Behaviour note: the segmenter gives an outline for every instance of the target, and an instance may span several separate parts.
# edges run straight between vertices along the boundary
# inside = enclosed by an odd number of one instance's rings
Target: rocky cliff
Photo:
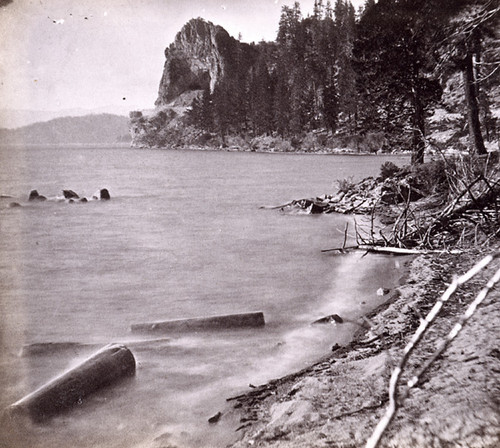
[[[132,145],[136,147],[155,147],[175,144],[178,139],[186,142],[186,134],[189,130],[181,120],[195,98],[199,98],[204,90],[209,89],[212,94],[217,86],[225,82],[229,83],[236,82],[248,72],[254,64],[257,56],[257,50],[252,46],[240,42],[230,36],[224,28],[198,18],[188,22],[176,36],[174,42],[166,48],[164,69],[160,84],[154,112],[147,115],[136,111],[130,114],[131,123]]]
[[[159,94],[155,105],[159,107],[167,105],[184,92],[194,90],[202,90],[208,87],[213,92],[215,86],[226,74],[230,74],[236,67],[237,57],[241,49],[240,43],[234,39],[221,27],[200,19],[193,19],[186,24],[176,36],[175,40],[165,51],[165,62],[163,75],[159,87]]]

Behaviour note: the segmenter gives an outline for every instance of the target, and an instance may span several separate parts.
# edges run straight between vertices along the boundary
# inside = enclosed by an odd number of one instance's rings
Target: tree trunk
[[[471,152],[480,155],[487,153],[481,133],[479,115],[479,109],[476,91],[473,62],[473,55],[471,51],[468,51],[465,58],[463,71],[464,77],[465,98],[466,99],[470,146]]]
[[[424,163],[425,143],[425,120],[423,107],[418,90],[418,88],[414,87],[412,101],[413,99],[413,133],[412,150],[411,163],[412,165]]]

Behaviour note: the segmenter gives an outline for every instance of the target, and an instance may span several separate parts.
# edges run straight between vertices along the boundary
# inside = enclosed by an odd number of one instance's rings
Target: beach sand
[[[217,424],[233,426],[239,438],[231,447],[363,447],[384,413],[388,402],[388,383],[393,368],[400,358],[404,347],[420,323],[455,276],[464,273],[487,253],[477,249],[461,255],[421,255],[412,260],[406,283],[390,301],[368,316],[374,326],[346,347],[333,347],[332,353],[304,370],[270,382],[236,398],[230,399]],[[437,361],[400,407],[395,417],[378,446],[391,447],[500,447],[500,348],[498,342],[500,331],[500,292],[493,290],[445,353]],[[403,376],[402,384],[424,363],[498,267],[497,259],[491,266],[462,287],[445,306],[408,363],[408,374]]]

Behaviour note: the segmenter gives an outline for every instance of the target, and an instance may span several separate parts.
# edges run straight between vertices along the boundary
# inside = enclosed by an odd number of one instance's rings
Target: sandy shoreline
[[[399,288],[400,294],[368,316],[375,326],[346,347],[334,348],[331,354],[304,370],[270,382],[236,398],[230,399],[217,424],[233,426],[239,440],[230,446],[239,448],[252,446],[273,447],[363,447],[384,412],[388,399],[388,382],[392,368],[399,359],[403,347],[439,296],[447,287],[453,275],[463,273],[485,254],[478,250],[462,255],[433,255],[419,256],[412,261],[407,283]],[[404,403],[379,446],[443,447],[448,446],[491,447],[500,445],[500,351],[498,345],[500,330],[499,291],[493,291],[443,356],[432,368],[421,385],[416,387]],[[498,262],[463,287],[444,309],[410,362],[408,372],[413,373],[428,357],[498,266]]]
[[[388,383],[391,372],[410,337],[454,276],[465,272],[488,253],[496,251],[491,248],[487,251],[476,249],[460,255],[421,255],[412,259],[390,256],[405,266],[400,272],[400,286],[389,294],[383,304],[366,315],[372,325],[369,330],[359,329],[352,342],[342,347],[334,344],[332,351],[310,366],[227,399],[225,408],[214,408],[213,422],[199,421],[206,431],[206,447],[305,447],[363,447],[383,414],[388,402]],[[500,292],[494,289],[442,358],[432,367],[422,383],[414,389],[401,408],[381,442],[381,447],[477,447],[492,448],[500,445],[500,348],[497,341],[500,330]],[[409,363],[409,375],[422,365],[500,264],[498,258],[490,267],[464,286],[446,306]],[[151,448],[190,448],[169,432],[160,432],[136,446]],[[217,438],[221,444],[208,443]]]

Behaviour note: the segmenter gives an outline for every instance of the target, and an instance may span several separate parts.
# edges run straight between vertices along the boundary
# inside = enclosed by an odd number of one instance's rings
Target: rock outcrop
[[[250,46],[239,42],[230,36],[225,29],[199,18],[190,20],[176,36],[174,41],[165,51],[165,62],[163,75],[160,84],[156,107],[167,106],[178,97],[185,92],[210,88],[211,93],[224,77],[233,77],[241,68],[248,69],[248,65],[253,62],[252,52]],[[239,67],[240,64],[247,67]]]
[[[212,94],[216,88],[224,83],[236,83],[245,76],[255,63],[258,52],[254,46],[239,42],[228,34],[224,28],[199,18],[190,20],[176,36],[174,42],[166,48],[164,70],[159,86],[158,97],[155,103],[156,109],[150,114],[135,111],[130,113],[132,147],[156,147],[175,144],[177,139],[185,143],[188,138],[189,128],[183,121],[183,117],[195,99],[201,97],[203,91],[208,89]]]

